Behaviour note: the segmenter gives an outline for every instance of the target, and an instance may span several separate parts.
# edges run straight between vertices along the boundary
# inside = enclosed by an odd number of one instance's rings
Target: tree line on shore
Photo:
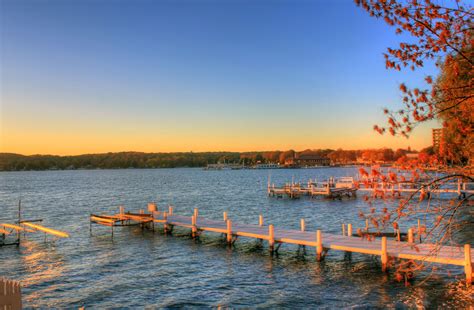
[[[9,153],[0,153],[0,171],[48,170],[95,169],[155,168],[196,167],[204,167],[208,164],[223,163],[237,163],[245,165],[253,165],[259,163],[278,163],[283,165],[302,155],[308,155],[330,159],[332,164],[349,164],[359,162],[369,163],[382,162],[393,162],[413,151],[401,149],[395,150],[384,148],[382,149],[352,150],[335,150],[329,149],[307,150],[297,152],[293,150],[283,151],[253,152],[187,152],[165,153],[121,152],[115,153],[89,154],[69,156],[47,155],[24,155]],[[431,152],[428,147],[424,152]]]

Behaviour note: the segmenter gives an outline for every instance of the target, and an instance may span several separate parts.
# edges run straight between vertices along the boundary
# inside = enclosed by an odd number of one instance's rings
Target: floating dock
[[[474,259],[474,253],[471,253],[471,247],[468,243],[464,247],[448,246],[440,246],[433,244],[415,243],[412,229],[408,233],[408,242],[388,240],[386,236],[370,241],[352,234],[352,226],[348,225],[347,230],[343,228],[343,235],[325,233],[320,230],[314,231],[306,231],[303,219],[300,230],[293,230],[281,228],[277,228],[273,225],[264,225],[262,214],[259,217],[258,224],[247,224],[235,222],[228,218],[228,214],[224,211],[222,220],[211,220],[199,216],[198,209],[194,209],[193,216],[174,215],[173,208],[169,207],[167,211],[157,211],[156,205],[148,204],[148,214],[143,211],[136,213],[125,213],[122,206],[119,214],[113,215],[90,215],[91,224],[94,223],[112,227],[117,226],[140,225],[154,229],[154,224],[158,223],[164,226],[165,232],[172,232],[174,227],[180,227],[190,229],[192,238],[196,238],[204,232],[210,232],[223,234],[229,244],[233,244],[240,237],[252,238],[267,241],[271,253],[278,251],[281,245],[286,244],[315,247],[317,260],[322,261],[329,250],[335,250],[381,256],[382,270],[387,271],[389,258],[394,258],[452,265],[464,266],[466,277],[466,283],[471,284],[473,279],[472,263]]]

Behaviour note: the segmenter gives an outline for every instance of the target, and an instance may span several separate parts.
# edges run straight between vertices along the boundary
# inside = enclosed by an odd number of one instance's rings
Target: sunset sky
[[[255,1],[206,1],[202,0],[152,1],[93,0],[75,1],[34,0],[30,1],[2,0],[0,4],[1,48],[1,102],[0,151],[27,154],[72,154],[126,151],[163,152],[184,151],[236,151],[321,148],[354,148],[403,147],[422,148],[431,145],[431,129],[437,123],[430,123],[418,128],[410,139],[380,136],[372,130],[372,125],[384,123],[383,106],[398,108],[400,103],[399,83],[422,87],[424,74],[436,75],[435,65],[429,64],[421,71],[396,73],[385,69],[382,53],[390,46],[397,46],[401,39],[383,21],[372,18],[350,0],[292,1],[267,0]]]

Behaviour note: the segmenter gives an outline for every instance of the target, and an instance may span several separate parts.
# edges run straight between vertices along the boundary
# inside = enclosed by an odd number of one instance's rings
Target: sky
[[[382,53],[389,47],[397,46],[402,38],[382,21],[371,17],[350,0],[228,0],[83,0],[0,0],[0,92],[0,152],[66,155],[126,151],[160,152],[191,151],[242,151],[332,148],[354,149],[387,147],[420,149],[431,144],[431,128],[439,125],[432,122],[418,127],[410,138],[380,136],[372,130],[373,125],[386,123],[382,108],[401,108],[399,83],[422,87],[424,75],[437,75],[434,64],[427,64],[423,71],[386,71]]]

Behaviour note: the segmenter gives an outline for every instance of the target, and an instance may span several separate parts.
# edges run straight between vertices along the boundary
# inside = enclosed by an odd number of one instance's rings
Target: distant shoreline
[[[382,165],[391,164],[399,158],[413,151],[400,149],[395,151],[386,148],[382,149],[354,150],[335,150],[329,149],[307,150],[297,152],[293,150],[283,151],[249,152],[198,152],[154,153],[132,152],[89,154],[69,156],[49,155],[25,155],[10,153],[0,153],[0,171],[49,171],[59,170],[134,169],[179,168],[177,167],[200,168],[208,167],[213,170],[226,169],[241,169],[252,168],[267,169],[287,167],[292,168],[301,168],[317,166],[342,166],[363,165],[375,162]]]
[[[205,166],[197,167],[193,167],[181,166],[179,167],[160,167],[152,168],[148,167],[138,168],[131,167],[127,168],[88,168],[66,169],[53,169],[31,170],[0,170],[0,174],[2,172],[55,172],[62,171],[60,172],[69,171],[94,171],[127,170],[154,170],[177,169],[195,169],[204,170]],[[300,168],[283,167],[275,169],[256,169],[252,168],[244,169],[238,169],[241,170],[251,171],[262,170],[305,170],[312,169],[345,168],[354,168],[366,166],[362,164],[360,165],[347,165],[331,166],[309,167],[298,167]],[[229,171],[231,170],[206,170],[211,173],[216,172]]]

